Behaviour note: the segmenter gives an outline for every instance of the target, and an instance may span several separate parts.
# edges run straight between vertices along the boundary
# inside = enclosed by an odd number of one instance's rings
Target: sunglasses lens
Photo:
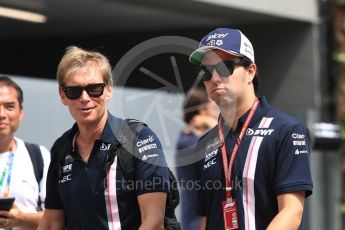
[[[82,87],[78,86],[72,87],[66,87],[64,90],[65,94],[68,99],[74,100],[79,98],[83,90]]]
[[[212,77],[213,71],[215,68],[220,77],[227,77],[233,74],[234,69],[235,65],[243,65],[242,61],[225,61],[227,60],[224,61],[214,65],[200,65],[201,70],[199,74],[202,74],[202,79],[203,81],[207,81],[211,79]]]
[[[67,98],[71,100],[79,99],[84,89],[90,97],[100,97],[103,93],[105,85],[104,83],[99,83],[97,84],[92,84],[88,85],[85,87],[77,86],[63,87],[63,91],[64,91]]]
[[[198,69],[198,77],[202,77],[201,78],[202,81],[206,81],[210,80],[212,76],[212,72],[210,72],[209,68],[206,66],[201,65]]]
[[[229,62],[225,63],[226,62],[220,62],[222,63],[218,63],[215,67],[218,73],[221,77],[227,77],[233,73],[234,68],[234,64],[233,62]]]
[[[89,96],[94,97],[100,97],[103,93],[105,84],[104,83],[100,83],[98,84],[92,84],[85,87],[85,89],[87,92]]]

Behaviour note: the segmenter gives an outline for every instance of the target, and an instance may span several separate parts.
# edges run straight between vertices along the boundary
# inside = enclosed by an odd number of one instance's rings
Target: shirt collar
[[[268,111],[271,107],[272,106],[268,104],[266,97],[263,96],[258,98],[260,103],[256,110],[252,119],[248,127],[252,127],[259,122],[262,118]],[[240,117],[238,124],[237,129],[243,126],[247,117],[249,113],[250,109],[245,113],[245,114]]]
[[[114,142],[114,141],[118,135],[118,134],[122,119],[116,117],[112,115],[108,112],[108,118],[104,128],[103,133],[100,139],[103,142],[110,143]]]
[[[108,118],[103,131],[100,141],[106,143],[110,143],[114,142],[115,138],[117,137],[120,126],[122,119],[116,117],[112,115],[108,112]],[[73,141],[72,142],[72,149],[74,152],[74,139],[75,135],[79,130],[77,123],[75,123],[71,129],[70,136]]]

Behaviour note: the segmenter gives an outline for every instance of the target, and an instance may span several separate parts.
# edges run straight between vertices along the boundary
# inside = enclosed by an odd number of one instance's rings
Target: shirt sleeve
[[[306,192],[306,197],[312,193],[312,182],[310,168],[310,145],[308,136],[306,131],[304,127],[300,124],[296,124],[284,132],[281,132],[283,136],[280,136],[281,143],[278,145],[276,162],[276,166],[275,187],[277,195],[293,192],[304,191]]]
[[[136,180],[136,191],[138,195],[145,193],[152,192],[168,192],[170,187],[169,177],[167,165],[162,148],[161,144],[157,136],[152,130],[147,127],[145,127],[137,134],[137,138],[134,144],[137,151],[137,155],[134,159],[134,163],[136,168],[135,172]]]

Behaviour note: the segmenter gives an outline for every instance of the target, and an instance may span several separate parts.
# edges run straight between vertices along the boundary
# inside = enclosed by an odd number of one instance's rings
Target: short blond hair
[[[112,76],[111,67],[108,59],[102,54],[98,52],[90,51],[74,46],[70,46],[66,48],[66,51],[59,64],[57,70],[57,78],[59,85],[64,85],[65,80],[72,72],[85,66],[87,62],[92,62],[96,63],[106,85],[112,84]]]

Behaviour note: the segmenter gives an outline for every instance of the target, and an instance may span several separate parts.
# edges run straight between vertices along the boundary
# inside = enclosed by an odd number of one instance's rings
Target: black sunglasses
[[[90,84],[84,87],[80,86],[66,86],[68,87],[62,86],[62,90],[63,90],[65,94],[68,99],[73,100],[78,99],[81,95],[84,89],[90,97],[100,97],[103,93],[105,85],[105,83],[98,83],[96,84]]]
[[[237,61],[225,60],[218,63],[214,65],[206,65],[200,64],[199,67],[199,73],[200,71],[200,67],[202,72],[198,74],[201,74],[201,78],[203,81],[207,81],[211,79],[214,69],[216,69],[217,73],[222,77],[227,77],[232,74],[236,65],[239,65],[244,66],[245,62],[242,58],[241,60]]]

